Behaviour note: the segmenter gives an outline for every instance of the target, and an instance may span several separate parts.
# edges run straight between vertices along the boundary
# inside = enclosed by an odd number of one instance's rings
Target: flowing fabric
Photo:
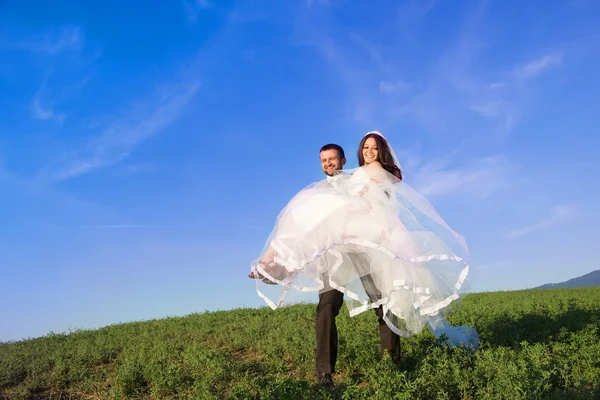
[[[428,201],[405,183],[375,164],[344,171],[308,186],[295,195],[278,216],[273,229],[260,256],[250,264],[252,269],[277,285],[270,285],[257,278],[257,294],[273,309],[297,303],[302,294],[320,292],[334,289],[344,292],[351,317],[378,306],[383,306],[385,322],[399,335],[406,336],[417,333],[427,326],[434,332],[445,327],[439,313],[459,297],[469,271],[467,247],[463,238],[448,226]]]
[[[450,348],[457,347],[465,347],[473,350],[477,350],[479,346],[479,336],[475,329],[469,326],[464,325],[460,326],[453,326],[447,323],[443,318],[428,320],[428,326],[436,338],[442,338],[443,334],[447,340],[447,343]]]

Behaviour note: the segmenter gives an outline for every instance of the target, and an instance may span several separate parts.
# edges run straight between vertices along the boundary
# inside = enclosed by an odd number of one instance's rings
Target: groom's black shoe
[[[332,377],[330,373],[317,372],[317,378],[322,387],[328,390],[333,389],[334,387]]]

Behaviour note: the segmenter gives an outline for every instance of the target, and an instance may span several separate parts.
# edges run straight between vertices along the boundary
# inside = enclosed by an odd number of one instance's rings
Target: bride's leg
[[[274,262],[275,254],[274,248],[270,247],[265,253],[265,254],[262,258],[259,263],[265,271],[271,273],[270,269],[276,265]],[[264,283],[271,284],[277,284],[267,278],[263,277],[258,271],[252,270],[248,277],[252,279],[262,279]]]
[[[275,256],[275,252],[273,248],[271,247],[269,247],[269,248],[265,253],[260,262],[265,265],[272,265],[274,262]]]
[[[276,253],[274,249],[271,246],[265,253],[261,260],[259,264],[260,264],[263,270],[275,279],[282,280],[287,278],[291,275],[287,268],[279,264],[275,261]]]

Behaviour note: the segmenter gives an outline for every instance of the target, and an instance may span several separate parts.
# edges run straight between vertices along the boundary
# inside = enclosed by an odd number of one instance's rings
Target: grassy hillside
[[[268,309],[243,309],[111,326],[95,331],[81,331],[66,335],[53,335],[21,342],[0,344],[0,397],[11,399],[42,398],[105,398],[202,399],[217,398],[250,399],[336,398],[351,399],[471,399],[600,398],[600,288],[579,288],[471,294],[455,307],[455,312],[448,320],[455,325],[471,324],[481,335],[481,349],[474,353],[459,349],[451,350],[440,345],[428,331],[402,341],[403,364],[398,368],[380,356],[374,311],[350,319],[345,308],[338,318],[341,348],[335,377],[336,390],[328,395],[315,385],[314,356],[314,305],[301,305],[276,311]]]

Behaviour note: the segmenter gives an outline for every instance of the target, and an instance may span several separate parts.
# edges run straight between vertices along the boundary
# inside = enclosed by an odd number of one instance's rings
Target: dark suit
[[[316,333],[316,371],[322,373],[334,373],[338,350],[338,336],[335,320],[342,306],[344,295],[339,290],[331,289],[319,294],[319,302],[317,308],[315,329]],[[400,357],[400,343],[399,336],[390,329],[383,319],[383,312],[382,305],[375,309],[378,320],[381,350],[388,352],[394,362],[398,362]],[[373,303],[381,298],[381,294],[374,284],[373,279],[369,274],[360,278],[364,286],[364,288]],[[362,255],[354,254],[351,257],[354,262],[366,262]]]

